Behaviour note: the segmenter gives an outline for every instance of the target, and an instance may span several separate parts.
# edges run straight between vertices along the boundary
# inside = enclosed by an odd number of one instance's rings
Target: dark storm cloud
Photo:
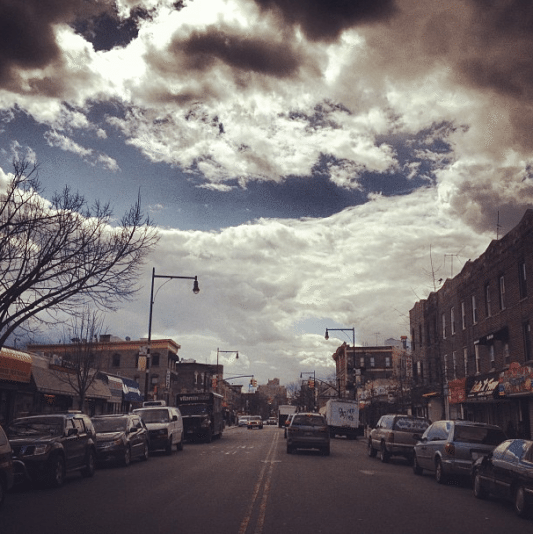
[[[277,10],[288,24],[300,26],[308,39],[314,41],[331,41],[336,39],[342,31],[360,24],[387,20],[396,12],[395,0],[254,0],[262,10]]]
[[[533,96],[533,3],[529,0],[470,0],[476,8],[477,13],[473,18],[473,23],[469,33],[468,42],[471,46],[466,50],[477,50],[475,54],[467,54],[460,63],[462,73],[475,85],[493,89],[500,93],[515,97],[524,97],[530,100]]]
[[[59,58],[60,52],[53,33],[53,24],[72,21],[77,17],[87,16],[108,9],[106,5],[85,0],[0,0],[0,86],[4,85],[10,81],[16,69],[42,68]]]
[[[217,59],[231,67],[239,70],[256,72],[276,77],[287,77],[294,73],[300,64],[297,55],[288,45],[281,43],[270,43],[266,41],[245,36],[232,35],[212,27],[206,32],[193,34],[184,42],[174,42],[173,50],[180,50],[187,55],[187,60],[192,68],[200,70],[209,69]]]

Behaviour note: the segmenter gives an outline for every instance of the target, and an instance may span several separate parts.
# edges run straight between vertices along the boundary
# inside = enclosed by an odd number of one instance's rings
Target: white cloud
[[[261,382],[276,376],[291,382],[312,361],[321,377],[331,372],[331,356],[337,345],[335,340],[325,341],[322,331],[337,324],[356,328],[356,342],[374,344],[376,331],[381,333],[380,339],[409,335],[408,311],[418,299],[425,298],[434,285],[430,270],[430,248],[436,270],[434,279],[450,277],[449,265],[444,265],[445,254],[460,254],[455,259],[455,275],[468,259],[477,257],[488,245],[490,237],[476,234],[458,219],[448,217],[432,188],[401,197],[401,201],[377,196],[366,205],[349,209],[326,219],[284,220],[264,220],[215,232],[163,230],[160,244],[143,275],[144,288],[137,301],[109,320],[113,332],[123,336],[146,334],[151,268],[161,275],[198,276],[201,292],[197,295],[192,294],[192,280],[172,280],[157,292],[165,280],[157,280],[153,319],[153,337],[172,337],[181,344],[182,356],[212,363],[216,348],[238,351]],[[311,321],[322,326],[319,333],[303,329],[301,325]]]

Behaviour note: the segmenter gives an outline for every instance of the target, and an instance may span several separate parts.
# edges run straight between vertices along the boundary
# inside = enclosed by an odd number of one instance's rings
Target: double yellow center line
[[[262,534],[266,511],[267,504],[271,483],[274,463],[276,462],[275,458],[277,445],[279,438],[279,432],[275,432],[266,459],[262,461],[264,464],[260,471],[258,479],[254,487],[250,504],[241,524],[238,534],[246,534],[257,502],[259,502],[259,506],[255,528],[252,534]]]

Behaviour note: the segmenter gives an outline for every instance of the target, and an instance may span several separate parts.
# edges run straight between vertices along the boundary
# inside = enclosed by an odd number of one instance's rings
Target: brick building
[[[138,383],[143,398],[151,399],[156,398],[165,400],[173,405],[178,386],[177,381],[177,365],[179,361],[178,352],[180,345],[170,339],[151,340],[151,348],[150,367],[147,372],[141,356],[147,344],[147,339],[136,340],[122,339],[109,335],[101,335],[98,341],[88,342],[87,346],[95,354],[95,366],[99,371],[131,380]],[[59,361],[71,359],[77,349],[78,342],[58,344],[30,345],[28,350]]]
[[[446,417],[467,419],[498,424],[511,435],[518,433],[529,438],[533,427],[533,357],[531,335],[531,323],[533,319],[533,288],[527,284],[528,278],[533,279],[533,210],[527,210],[519,224],[501,239],[492,241],[484,253],[474,261],[468,261],[458,275],[451,279],[447,279],[441,288],[416,304],[410,311],[411,341],[413,356],[413,401],[416,410],[434,420]]]

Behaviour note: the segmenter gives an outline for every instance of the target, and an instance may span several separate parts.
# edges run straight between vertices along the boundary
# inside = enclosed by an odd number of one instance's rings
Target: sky
[[[409,334],[409,310],[447,278],[457,275],[466,261],[478,257],[492,241],[512,229],[532,204],[533,116],[533,3],[523,0],[131,0],[0,0],[0,178],[9,178],[14,157],[37,162],[45,197],[69,184],[89,201],[110,200],[118,219],[140,195],[145,212],[159,229],[161,239],[143,269],[136,298],[105,318],[107,333],[137,339],[147,335],[152,268],[157,275],[198,276],[201,293],[194,295],[189,281],[156,279],[151,337],[172,338],[181,345],[180,357],[207,363],[224,363],[226,376],[253,375],[261,383],[276,377],[287,384],[310,372],[323,379],[335,372],[331,353],[355,331],[356,345],[374,345]],[[325,328],[350,328],[324,340]],[[46,331],[51,342],[57,342],[58,332]]]

